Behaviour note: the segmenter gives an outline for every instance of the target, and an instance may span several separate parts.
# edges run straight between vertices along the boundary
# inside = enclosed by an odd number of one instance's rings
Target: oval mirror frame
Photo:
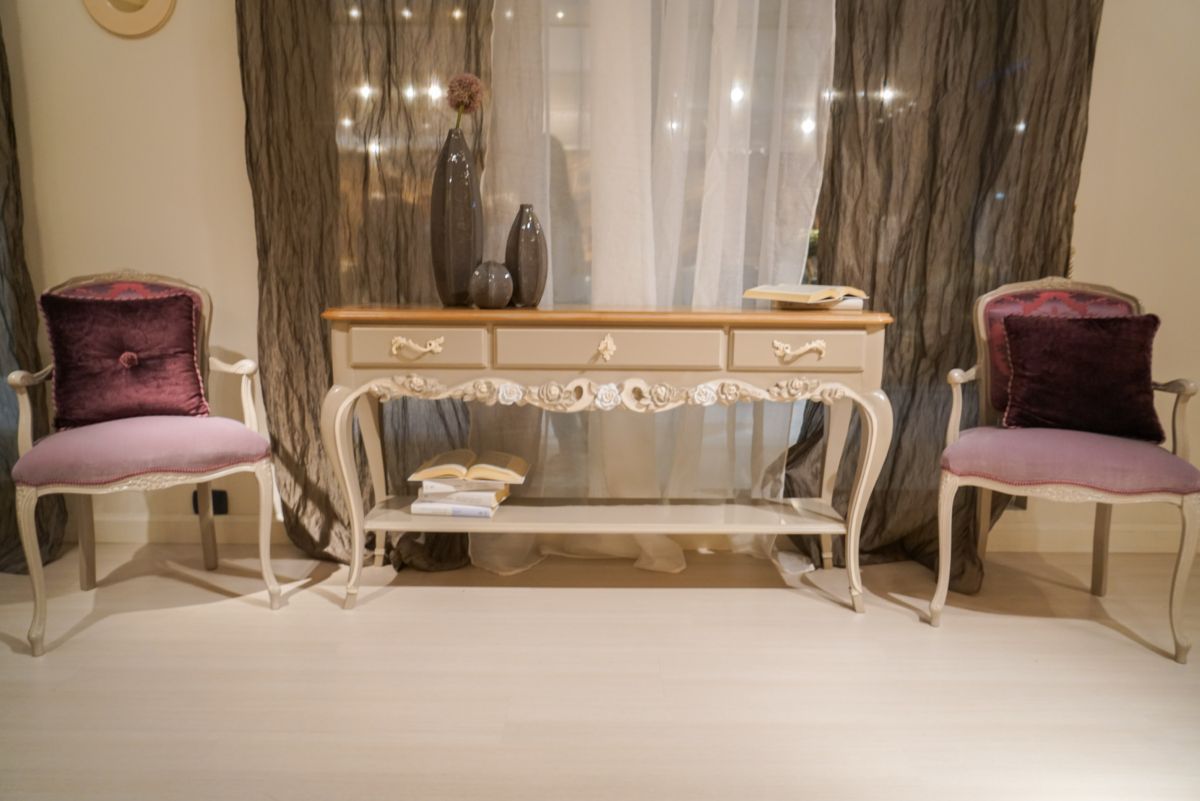
[[[83,0],[83,5],[96,23],[113,34],[127,38],[136,38],[150,35],[163,26],[172,14],[176,0],[148,0],[139,8],[124,10],[110,0]]]

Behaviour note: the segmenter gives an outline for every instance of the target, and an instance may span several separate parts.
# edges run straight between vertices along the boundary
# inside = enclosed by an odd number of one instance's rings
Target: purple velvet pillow
[[[54,361],[54,394],[57,428],[68,428],[123,418],[152,415],[206,415],[210,412],[204,394],[197,358],[198,311],[193,295],[180,290],[174,294],[140,298],[110,299],[43,294],[41,301]]]
[[[1011,428],[1062,428],[1161,443],[1165,436],[1154,408],[1151,368],[1153,339],[1161,321],[1154,315],[1096,318],[1062,318],[1010,315],[1004,319],[1011,375],[1003,426]]]

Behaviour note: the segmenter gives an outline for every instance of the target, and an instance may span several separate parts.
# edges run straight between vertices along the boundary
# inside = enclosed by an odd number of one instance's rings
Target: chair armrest
[[[977,373],[977,366],[973,366],[967,370],[953,369],[946,376],[952,392],[952,402],[946,436],[946,446],[952,445],[959,438],[962,409],[962,385],[974,381]]]
[[[1189,446],[1186,419],[1186,410],[1188,401],[1200,390],[1200,386],[1197,382],[1185,379],[1177,379],[1169,382],[1152,384],[1155,390],[1170,393],[1176,395],[1172,417],[1172,453],[1186,460],[1189,458]]]
[[[18,400],[18,456],[23,455],[31,449],[33,444],[32,415],[32,409],[28,393],[29,388],[42,384],[51,378],[53,374],[53,367],[50,366],[36,372],[29,372],[22,370],[16,370],[9,374],[7,378],[8,385],[13,388]]]
[[[253,359],[242,359],[232,364],[223,361],[210,355],[209,362],[211,370],[241,377],[241,399],[243,410],[243,419],[246,426],[261,434],[254,399],[258,373],[258,365]]]

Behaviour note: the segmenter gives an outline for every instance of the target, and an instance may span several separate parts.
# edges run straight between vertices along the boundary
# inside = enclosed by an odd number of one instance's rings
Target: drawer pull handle
[[[610,361],[617,349],[615,342],[610,334],[605,334],[597,347],[597,355],[606,363]]]
[[[795,349],[788,343],[776,339],[772,341],[772,348],[777,358],[784,361],[793,360],[808,353],[816,353],[818,360],[823,360],[827,346],[826,341],[821,339],[810,341]]]
[[[444,336],[432,338],[423,346],[405,336],[395,336],[391,342],[391,355],[399,357],[406,348],[419,355],[430,354],[438,354],[442,352],[445,340]]]

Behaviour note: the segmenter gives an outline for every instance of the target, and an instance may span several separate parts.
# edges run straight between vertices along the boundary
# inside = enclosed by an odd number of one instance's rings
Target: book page
[[[490,451],[480,454],[466,474],[467,479],[488,479],[502,481],[513,484],[522,484],[529,470],[529,465],[525,460],[517,456],[497,451]]]
[[[456,478],[460,479],[466,477],[469,468],[476,460],[475,453],[468,449],[459,449],[438,454],[425,462],[414,473],[409,476],[409,481],[422,481],[426,479],[443,478]]]

